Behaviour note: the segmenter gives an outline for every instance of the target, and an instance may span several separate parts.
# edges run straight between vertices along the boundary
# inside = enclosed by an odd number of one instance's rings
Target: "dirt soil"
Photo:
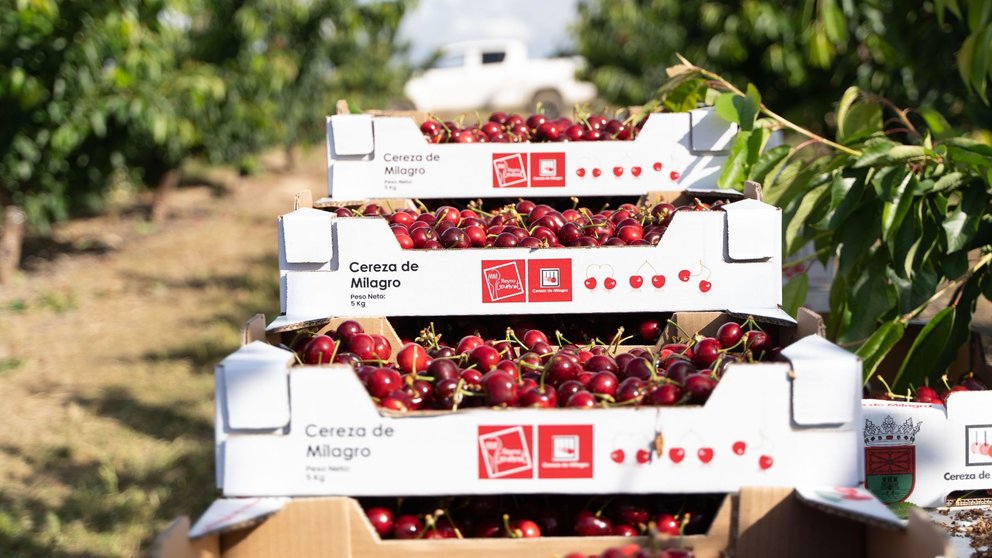
[[[109,216],[74,221],[58,228],[51,241],[29,243],[25,265],[29,270],[13,284],[0,288],[0,390],[4,419],[0,424],[0,556],[136,556],[171,519],[183,513],[196,518],[216,496],[213,481],[213,366],[238,346],[240,327],[253,314],[263,312],[271,319],[278,311],[276,216],[292,210],[293,194],[309,188],[318,197],[326,192],[324,159],[318,148],[303,156],[295,172],[268,172],[247,179],[212,170],[206,180],[181,188],[170,201],[168,221],[156,228],[141,220],[141,205],[125,205]],[[281,166],[281,160],[273,158],[268,167]]]

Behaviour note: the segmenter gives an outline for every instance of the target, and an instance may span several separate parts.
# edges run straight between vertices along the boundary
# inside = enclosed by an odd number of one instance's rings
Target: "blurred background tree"
[[[244,173],[254,171],[256,156],[265,149],[318,139],[323,116],[332,110],[334,100],[345,96],[371,105],[399,93],[408,70],[396,56],[403,51],[395,32],[410,1],[316,0],[301,2],[286,0],[17,0],[0,11],[0,204],[24,207],[30,225],[39,230],[79,212],[100,209],[114,184],[157,188],[152,217],[161,217],[161,202],[177,183],[183,162],[196,156],[214,164],[237,164]]]
[[[764,101],[790,119],[821,130],[824,116],[830,114],[840,92],[852,85],[885,96],[899,106],[930,107],[942,113],[955,127],[992,129],[992,111],[968,88],[974,81],[963,80],[955,63],[957,53],[971,36],[976,55],[966,65],[986,63],[992,35],[987,29],[992,3],[985,0],[716,0],[586,0],[581,2],[574,32],[579,53],[588,61],[587,75],[607,101],[620,105],[642,104],[655,97],[658,87],[666,80],[665,69],[673,64],[677,52],[739,84],[751,82],[763,93]]]

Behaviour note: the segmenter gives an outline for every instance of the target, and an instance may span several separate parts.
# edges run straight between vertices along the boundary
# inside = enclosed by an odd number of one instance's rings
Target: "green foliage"
[[[737,83],[752,82],[763,92],[766,102],[788,118],[824,129],[823,115],[830,112],[839,90],[853,83],[863,90],[879,92],[900,106],[930,107],[945,115],[954,125],[992,128],[992,110],[983,104],[968,102],[984,92],[992,48],[992,4],[986,0],[768,0],[583,0],[574,30],[578,52],[589,62],[585,77],[597,85],[601,95],[611,103],[623,105],[645,104],[666,79],[665,70],[679,53]],[[702,99],[692,85],[684,85],[672,102]],[[962,76],[951,62],[957,56]]]
[[[375,104],[400,91],[407,70],[393,59],[402,49],[395,35],[408,1],[321,0],[290,2],[283,0],[210,1],[205,0],[18,0],[0,10],[0,189],[0,204],[23,205],[33,226],[43,226],[81,211],[99,209],[116,176],[131,176],[134,182],[154,186],[164,174],[191,157],[202,157],[214,163],[235,164],[250,170],[258,152],[272,146],[309,141],[319,136],[324,118],[335,100],[346,95]]]
[[[760,104],[760,96],[749,85],[746,94],[719,75],[686,63],[672,71],[684,83],[690,73],[723,92],[716,100],[716,110],[727,119],[741,124],[741,132],[721,175],[727,186],[738,186],[746,179],[762,181],[767,200],[783,208],[785,257],[794,257],[802,247],[812,245],[825,264],[828,257],[836,257],[836,277],[831,289],[827,335],[842,345],[855,349],[865,362],[866,381],[904,333],[906,324],[944,294],[951,301],[933,316],[914,341],[891,384],[897,393],[928,380],[934,385],[969,336],[971,317],[979,296],[992,297],[992,148],[955,132],[935,110],[923,116],[895,108],[890,101],[852,87],[844,93],[837,108],[837,143],[793,124]],[[784,146],[763,152],[764,141],[752,141],[782,127],[804,134],[808,141],[791,148]],[[785,299],[792,301],[801,285],[788,284]],[[928,127],[936,123],[940,140]]]

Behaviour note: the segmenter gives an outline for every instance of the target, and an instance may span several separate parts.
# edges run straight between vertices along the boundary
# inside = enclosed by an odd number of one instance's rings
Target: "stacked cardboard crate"
[[[438,145],[425,142],[411,119],[347,114],[328,118],[329,197],[313,205],[305,196],[278,222],[282,314],[265,329],[257,319],[246,330],[245,345],[216,367],[217,484],[224,496],[188,534],[180,522],[164,542],[189,552],[191,534],[210,556],[266,556],[279,554],[349,556],[482,553],[536,556],[599,551],[624,541],[612,538],[483,541],[380,541],[350,496],[674,493],[717,492],[728,494],[707,534],[685,538],[697,556],[818,553],[844,532],[845,556],[932,556],[943,552],[942,539],[914,518],[908,528],[861,488],[861,363],[852,355],[819,337],[819,317],[803,310],[796,321],[781,310],[780,211],[763,203],[755,187],[719,211],[677,213],[658,246],[402,251],[382,218],[339,218],[325,208],[343,202],[372,199],[606,195],[650,195],[673,200],[693,189],[711,190],[735,130],[710,111],[649,115],[641,135],[634,142]],[[754,316],[786,344],[781,362],[730,365],[705,405],[592,409],[471,409],[448,413],[393,413],[377,408],[349,366],[294,366],[295,355],[281,346],[295,330],[327,331],[349,317],[401,347],[387,316],[438,316],[437,308],[456,308],[459,315],[588,314],[641,311],[676,312],[672,320],[683,329],[710,335],[733,316]],[[416,465],[417,483],[393,472],[403,463]],[[569,456],[558,456],[553,448],[564,437],[570,440]],[[254,530],[236,529],[283,510]],[[804,537],[791,536],[801,524]],[[325,535],[318,521],[335,534]]]

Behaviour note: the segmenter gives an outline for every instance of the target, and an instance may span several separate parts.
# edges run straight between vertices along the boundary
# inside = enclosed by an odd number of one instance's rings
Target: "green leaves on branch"
[[[785,259],[809,248],[822,262],[833,256],[835,279],[831,287],[827,333],[834,340],[857,351],[864,362],[866,380],[872,377],[909,329],[911,322],[932,304],[939,308],[916,336],[907,353],[899,356],[892,385],[901,394],[908,386],[937,381],[970,333],[971,314],[979,296],[992,296],[992,184],[992,146],[959,136],[939,113],[931,109],[917,113],[897,109],[891,103],[853,87],[845,91],[836,107],[837,142],[832,142],[786,120],[762,104],[761,96],[752,85],[742,92],[720,76],[683,60],[683,66],[706,78],[710,86],[723,90],[714,103],[718,115],[741,126],[719,178],[720,187],[736,187],[747,178],[762,183],[766,201],[783,209]],[[808,290],[808,278],[799,274],[783,286],[783,307],[794,313]],[[807,139],[796,146],[781,145],[765,151],[772,130],[791,129]],[[977,263],[970,263],[979,251],[982,255]]]

